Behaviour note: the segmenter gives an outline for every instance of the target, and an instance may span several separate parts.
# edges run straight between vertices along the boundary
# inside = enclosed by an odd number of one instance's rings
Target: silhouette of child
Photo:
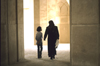
[[[38,42],[36,43],[37,45],[38,57],[38,58],[42,58],[42,48],[43,50],[42,43],[42,31],[41,33],[42,29],[39,25],[37,28],[36,41]]]

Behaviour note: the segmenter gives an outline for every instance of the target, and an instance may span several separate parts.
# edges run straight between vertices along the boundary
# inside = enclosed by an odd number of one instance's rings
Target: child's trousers
[[[38,52],[37,50],[38,56],[38,58],[41,58],[42,56],[42,51],[43,47],[42,49],[42,44],[38,44],[37,47]]]

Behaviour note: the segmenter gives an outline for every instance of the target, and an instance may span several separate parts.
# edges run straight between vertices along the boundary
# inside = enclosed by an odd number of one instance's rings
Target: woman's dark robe
[[[53,56],[56,55],[56,50],[55,45],[56,39],[59,39],[59,34],[57,26],[51,26],[53,27],[48,26],[46,29],[44,36],[44,41],[46,38],[48,34],[48,55],[50,58],[53,54]]]

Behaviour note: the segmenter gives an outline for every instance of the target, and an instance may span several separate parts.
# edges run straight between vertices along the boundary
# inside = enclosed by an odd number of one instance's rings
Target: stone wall
[[[70,25],[71,31],[71,42],[70,46],[71,50],[71,66],[98,66],[100,65],[99,61],[100,53],[99,49],[100,45],[99,46],[100,42],[99,40],[100,38],[100,34],[99,36],[100,31],[99,12],[99,8],[100,3],[99,0],[70,0],[71,3],[70,6],[71,9],[70,10],[71,14],[70,12],[71,27]],[[22,4],[22,0],[1,0],[1,15],[0,19],[1,23],[1,39],[0,54],[1,66],[7,66],[9,64],[15,63],[19,61],[19,59],[20,59],[24,58],[23,43],[23,21]],[[33,25],[40,25],[39,3],[37,2],[40,0],[36,0],[33,2],[37,5],[33,8],[37,9],[34,14],[36,14],[36,16],[34,16],[35,20],[35,24]],[[36,26],[35,29],[36,31]]]
[[[1,8],[0,6],[1,10],[0,8],[1,12],[1,18],[0,16],[1,22],[0,20],[1,24],[0,26],[1,28],[1,41],[0,52],[1,52],[0,55],[1,53],[0,58],[1,62],[1,66],[6,65],[4,66],[8,65],[8,45],[7,40],[8,42],[7,38],[8,40],[7,34],[8,30],[7,32],[7,26],[8,28],[7,23],[7,0],[1,0],[0,4],[1,2]]]
[[[99,59],[98,55],[99,51],[98,52],[99,46],[98,48],[99,42],[98,44],[99,40],[99,32],[98,34],[99,30],[98,32],[99,28],[99,0],[71,0],[70,10],[71,12],[70,16],[71,18],[70,17],[71,23],[71,62],[72,66],[98,66],[98,57]]]
[[[40,0],[40,25],[42,28],[43,38],[44,36],[44,35],[46,28],[48,24],[47,19],[47,0]],[[47,45],[47,39],[45,42],[43,39],[43,45]]]
[[[69,15],[70,17],[69,12],[69,5],[66,0],[40,0],[40,26],[41,26],[43,30],[42,31],[43,35],[44,35],[46,27],[47,27],[49,23],[48,24],[49,20],[53,20],[56,26],[58,26],[58,28],[60,36],[60,43],[70,43],[70,25],[69,21],[70,23],[69,19]],[[47,43],[46,42],[48,41],[42,43],[46,45]]]
[[[24,58],[24,44],[23,39],[24,39],[23,35],[24,37],[23,32],[23,0],[1,0],[0,4],[1,2],[1,49],[0,47],[1,51],[0,49],[1,53],[0,52],[1,56],[1,66],[6,66],[6,65],[15,63],[19,61],[19,60]]]
[[[99,62],[98,66],[100,66],[100,18],[99,21],[99,40],[98,38],[99,42],[99,46],[98,44],[99,50],[98,48],[99,52],[99,60],[98,64]],[[99,1],[99,18],[100,16],[100,0]]]
[[[57,16],[60,17],[59,29],[60,33],[60,43],[70,43],[70,19],[69,21],[70,17],[69,19],[70,15],[70,11],[69,13],[70,9],[69,10],[70,6],[66,0],[57,0],[57,9],[58,7],[57,12]]]
[[[8,16],[7,14],[8,20],[8,29],[7,27],[8,33],[8,55],[9,59],[8,59],[10,64],[15,63],[13,62],[17,62],[17,30],[16,26],[17,28],[16,22],[17,24],[16,19],[16,0],[12,0],[8,1]]]
[[[23,59],[24,57],[24,30],[23,17],[23,0],[17,0],[17,8],[16,6],[17,10],[17,16],[16,14],[17,18],[17,34],[18,32],[17,37],[18,47],[17,45],[18,49],[18,55],[17,53],[18,57],[18,61]]]
[[[67,1],[65,0],[47,0],[47,21],[51,20],[52,18],[54,21],[55,25],[59,26],[58,27],[59,32],[60,36],[59,41],[60,39],[60,43],[70,43],[70,25],[69,21],[70,23],[69,19],[69,15],[70,17],[69,12],[69,5]]]
[[[37,30],[37,27],[40,26],[40,0],[34,0],[34,43],[36,46],[36,39],[35,38]]]

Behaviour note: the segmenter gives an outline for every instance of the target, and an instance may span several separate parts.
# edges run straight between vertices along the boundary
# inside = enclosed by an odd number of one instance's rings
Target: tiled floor
[[[55,59],[54,60],[50,60],[50,58],[48,56],[47,50],[47,46],[43,46],[42,58],[40,59],[37,58],[37,46],[34,46],[34,49],[29,49],[25,50],[25,60],[19,62],[12,65],[8,65],[11,66],[70,66],[70,44],[60,44],[58,48],[57,49],[57,54]]]

